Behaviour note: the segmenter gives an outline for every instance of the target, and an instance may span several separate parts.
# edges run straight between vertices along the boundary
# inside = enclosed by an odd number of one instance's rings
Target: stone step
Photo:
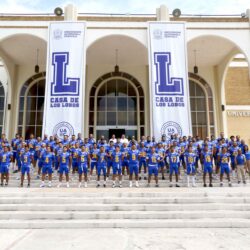
[[[95,220],[25,220],[1,220],[0,229],[42,229],[53,228],[58,229],[75,228],[250,228],[250,219],[245,219],[231,218],[219,219],[213,220],[204,218],[206,219],[152,219],[148,220],[138,219],[117,219],[103,220],[99,219]]]
[[[37,205],[43,204],[43,205],[47,204],[51,205],[52,204],[62,205],[71,204],[94,204],[92,205],[99,204],[135,204],[133,205],[142,204],[212,204],[216,203],[233,204],[250,204],[250,197],[248,198],[244,197],[240,198],[234,197],[202,197],[204,198],[198,197],[183,197],[177,198],[171,197],[163,198],[153,197],[149,198],[145,197],[137,198],[139,197],[132,197],[128,198],[122,197],[100,197],[90,198],[92,197],[87,198],[83,196],[78,198],[76,197],[18,197],[12,198],[14,197],[2,197],[0,200],[0,205],[7,204],[39,204]]]
[[[250,219],[250,214],[248,211],[242,212],[243,211],[223,210],[210,211],[198,210],[193,210],[191,211],[83,211],[73,211],[69,212],[65,211],[10,211],[0,211],[0,220],[58,220],[79,220],[92,219],[96,220],[98,219],[102,220],[107,219],[136,219],[134,220],[143,219],[200,219],[204,218],[209,219],[235,218],[244,219]]]
[[[229,210],[246,211],[250,211],[250,204],[243,204],[227,203],[229,204],[221,203],[217,203],[195,204],[100,204],[95,204],[0,204],[0,211],[182,211],[203,210],[207,211],[212,210]]]

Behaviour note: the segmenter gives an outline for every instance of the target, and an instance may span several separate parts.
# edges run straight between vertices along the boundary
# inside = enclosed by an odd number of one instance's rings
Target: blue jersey
[[[231,147],[229,151],[230,153],[231,161],[234,161],[236,156],[238,155],[238,150],[241,149],[237,146],[235,147]]]
[[[237,165],[244,165],[246,161],[246,158],[244,154],[240,154],[242,155],[237,155],[236,157],[236,161]]]
[[[70,149],[71,153],[72,159],[73,162],[77,162],[78,160],[79,149],[78,148],[74,148],[74,147]]]
[[[59,161],[60,165],[69,165],[70,153],[68,152],[62,152],[59,156]]]
[[[148,149],[145,147],[141,148],[139,148],[140,156],[140,161],[146,160],[147,153]]]
[[[139,150],[135,149],[137,150],[130,150],[128,153],[129,164],[137,164],[138,162],[140,153]]]
[[[3,152],[0,154],[1,164],[2,165],[9,165],[11,163],[12,153],[10,152]]]
[[[168,164],[169,162],[170,166],[178,166],[180,161],[179,156],[179,154],[175,152],[171,153],[169,153],[167,158],[168,160]]]
[[[29,152],[24,152],[24,154],[23,152],[21,156],[20,159],[21,157],[21,162],[23,166],[30,166],[32,159],[32,154]]]
[[[250,151],[246,152],[245,151],[246,160],[250,160]]]
[[[230,154],[228,153],[222,154],[224,153],[221,153],[219,154],[220,158],[220,162],[221,166],[227,166],[229,164],[229,160]]]
[[[90,151],[91,157],[92,162],[96,162],[98,157],[99,149],[95,148],[97,149],[93,149]]]
[[[122,160],[122,156],[123,156],[122,152],[118,151],[120,152],[115,152],[117,151],[113,152],[112,156],[113,166],[121,165]]]
[[[194,165],[196,161],[196,157],[197,155],[196,154],[192,152],[192,153],[187,152],[186,154],[185,152],[185,161],[187,165]]]
[[[212,164],[212,159],[213,155],[212,152],[211,152],[207,151],[209,152],[204,152],[202,153],[203,157],[203,162],[204,166],[211,166]]]
[[[20,141],[19,139],[14,138],[13,140],[12,138],[11,144],[13,151],[14,152],[18,151],[17,150],[18,145]]]
[[[111,161],[111,157],[115,149],[112,145],[112,147],[110,146],[109,145],[106,149],[107,157],[108,161]]]
[[[164,160],[165,154],[165,150],[162,146],[162,148],[156,148],[156,153],[158,153],[162,160],[163,158]]]
[[[101,165],[106,165],[107,157],[106,152],[99,152],[97,156],[98,156],[98,164]]]
[[[86,165],[88,163],[88,159],[89,153],[85,151],[83,152],[84,151],[79,151],[78,154],[78,163],[81,164],[82,164]]]
[[[150,166],[158,166],[158,160],[159,162],[161,158],[159,154],[155,152],[156,153],[151,154],[153,153],[149,153],[147,156],[148,164]]]
[[[129,157],[128,159],[128,153],[130,150],[130,148],[126,147],[124,147],[124,149],[123,147],[121,151],[123,155],[124,156],[123,161],[128,161]]]
[[[41,158],[42,158],[43,165],[47,166],[51,166],[51,168],[54,162],[55,158],[55,157],[53,153],[51,152],[44,152]]]

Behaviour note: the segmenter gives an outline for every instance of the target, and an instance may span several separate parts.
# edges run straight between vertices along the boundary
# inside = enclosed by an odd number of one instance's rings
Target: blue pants
[[[158,166],[154,165],[156,166],[150,165],[149,164],[148,172],[150,176],[153,174],[156,176],[158,176]]]
[[[1,174],[5,174],[9,173],[9,165],[5,164],[1,164],[0,168],[0,172]]]
[[[172,176],[173,172],[176,174],[180,173],[179,172],[179,170],[178,165],[170,165],[170,173]]]
[[[113,162],[112,171],[113,169],[113,173],[115,176],[118,172],[118,175],[121,175],[122,173],[122,168],[121,164],[114,164]]]
[[[139,164],[129,164],[129,172],[131,176],[134,172],[135,175],[138,175],[139,170],[138,165]]]
[[[196,173],[196,168],[194,164],[188,164],[187,167],[187,173],[188,175]]]
[[[42,170],[42,174],[52,174],[53,172],[52,166],[50,165],[43,165]]]
[[[83,174],[87,174],[88,170],[87,164],[79,164],[78,167],[78,173],[80,174],[85,173]]]
[[[102,165],[98,165],[97,168],[97,174],[100,175],[101,175],[101,171],[105,177],[106,176],[107,168],[107,166],[103,164]]]
[[[62,174],[64,173],[67,174],[69,173],[69,169],[67,165],[60,165],[59,168],[59,173]]]

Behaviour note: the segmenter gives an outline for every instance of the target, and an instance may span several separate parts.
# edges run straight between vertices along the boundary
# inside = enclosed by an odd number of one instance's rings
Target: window
[[[0,135],[3,131],[4,119],[5,101],[5,93],[4,88],[1,82],[0,83]]]
[[[19,104],[19,110],[18,129],[18,133],[24,135],[26,139],[31,133],[37,136],[41,136],[42,132],[43,118],[44,106],[45,84],[45,78],[41,78],[31,82],[26,82],[21,90]]]
[[[192,120],[192,128],[193,134],[194,136],[198,135],[202,138],[209,136],[214,133],[214,120],[213,101],[212,92],[208,84],[203,85],[203,84],[193,79],[189,79],[190,97],[191,116]]]
[[[121,73],[117,76],[118,73],[108,73],[106,79],[104,75],[96,81],[90,92],[89,105],[89,134],[92,130],[98,139],[100,135],[104,135],[108,136],[109,129],[125,129],[125,133],[130,137],[139,135],[143,132],[144,133],[145,129],[144,96],[141,86],[133,77],[125,73]],[[113,78],[112,74],[116,74]],[[124,77],[125,74],[128,77]]]

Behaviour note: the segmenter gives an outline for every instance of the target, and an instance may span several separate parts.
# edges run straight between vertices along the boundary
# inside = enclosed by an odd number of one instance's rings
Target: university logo
[[[155,91],[156,95],[184,95],[183,80],[183,78],[173,77],[170,76],[171,57],[171,53],[169,52],[155,52],[154,55],[154,62],[156,69],[156,74]]]
[[[168,139],[174,134],[179,134],[177,135],[182,136],[182,130],[181,126],[177,123],[172,121],[169,121],[165,123],[162,126],[161,131],[161,135],[165,134]]]
[[[53,81],[51,84],[51,96],[78,96],[79,92],[80,78],[67,77],[67,66],[69,63],[69,52],[54,52],[56,53],[52,53],[52,66],[54,67],[53,76]]]
[[[55,29],[57,30],[54,30],[53,35],[55,40],[59,40],[62,39],[63,31],[59,29]]]
[[[153,35],[154,39],[159,40],[163,38],[163,32],[159,29],[157,29],[153,31]]]
[[[74,130],[72,125],[70,123],[66,122],[62,122],[58,123],[54,128],[53,131],[53,135],[59,137],[57,138],[63,139],[64,137],[64,135],[68,135],[70,137],[74,134]]]

